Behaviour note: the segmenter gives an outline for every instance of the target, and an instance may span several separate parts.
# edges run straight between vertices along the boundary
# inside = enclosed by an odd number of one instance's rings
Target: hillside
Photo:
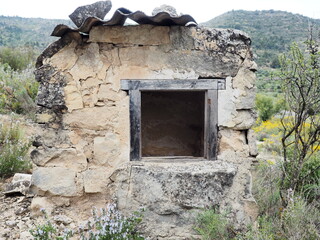
[[[278,54],[288,50],[290,43],[294,41],[299,42],[306,40],[308,33],[309,25],[311,24],[315,25],[315,29],[320,29],[320,19],[313,19],[297,14],[293,14],[288,12],[271,10],[265,11],[249,11],[239,10],[228,12],[210,20],[202,25],[210,27],[221,28],[232,28],[244,31],[251,35],[253,48],[256,55],[256,62],[262,67],[278,67],[277,58]]]
[[[50,43],[57,39],[57,38],[49,36],[56,25],[63,23],[72,26],[71,21],[65,20],[34,18],[10,17],[4,16],[0,16],[0,47],[3,46],[15,47],[28,46],[34,47],[42,50]]]

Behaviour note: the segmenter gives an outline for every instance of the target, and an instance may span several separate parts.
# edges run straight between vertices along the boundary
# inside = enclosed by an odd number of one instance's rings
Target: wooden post
[[[131,161],[136,161],[140,160],[141,156],[141,92],[138,90],[131,90],[129,91],[130,99],[130,157]]]
[[[218,131],[217,127],[218,121],[218,91],[216,90],[208,90],[206,95],[207,95],[206,99],[207,111],[207,116],[205,125],[208,127],[206,127],[207,133],[206,131],[207,155],[207,159],[210,160],[215,160],[217,155],[217,143],[218,135],[217,137]]]

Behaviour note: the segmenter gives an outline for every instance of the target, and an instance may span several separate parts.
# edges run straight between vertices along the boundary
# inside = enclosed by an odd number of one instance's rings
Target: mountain
[[[56,25],[61,24],[65,24],[70,26],[74,25],[70,22],[72,21],[52,19],[32,18],[12,17],[4,16],[0,16],[0,46],[17,47],[30,46],[42,50],[50,43],[58,39],[55,37],[51,37],[50,35]]]
[[[286,52],[293,41],[298,42],[304,42],[308,37],[308,30],[310,25],[314,25],[314,33],[317,33],[316,29],[320,30],[320,19],[313,19],[297,14],[293,14],[288,12],[271,10],[265,11],[251,11],[238,10],[234,11],[230,11],[212,19],[202,24],[202,25],[215,28],[232,28],[244,31],[250,35],[252,40],[252,44],[256,62],[262,67],[278,67],[277,56],[281,53]]]

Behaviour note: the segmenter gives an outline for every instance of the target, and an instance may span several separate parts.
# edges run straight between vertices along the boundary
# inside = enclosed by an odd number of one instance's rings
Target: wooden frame
[[[130,105],[130,161],[137,161],[142,159],[141,152],[141,91],[205,91],[205,121],[204,125],[205,131],[204,138],[204,159],[211,160],[215,160],[217,155],[217,139],[218,109],[218,90],[222,90],[225,89],[225,79],[198,79],[176,80],[153,80],[148,79],[144,80],[121,80],[121,90],[129,91]],[[175,157],[170,157],[171,159]]]

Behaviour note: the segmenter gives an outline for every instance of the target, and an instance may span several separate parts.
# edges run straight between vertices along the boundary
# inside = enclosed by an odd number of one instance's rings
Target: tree
[[[287,204],[283,195],[284,190],[290,189],[294,191],[300,191],[306,183],[308,177],[316,171],[319,171],[319,165],[305,172],[306,167],[311,160],[314,153],[318,151],[320,143],[320,58],[319,45],[312,37],[304,43],[306,47],[305,52],[300,49],[297,44],[293,44],[288,54],[280,56],[280,63],[281,67],[280,74],[286,101],[289,110],[284,112],[281,121],[283,129],[282,141],[283,153],[283,160],[282,175],[280,183],[280,187],[282,191],[283,205]]]

